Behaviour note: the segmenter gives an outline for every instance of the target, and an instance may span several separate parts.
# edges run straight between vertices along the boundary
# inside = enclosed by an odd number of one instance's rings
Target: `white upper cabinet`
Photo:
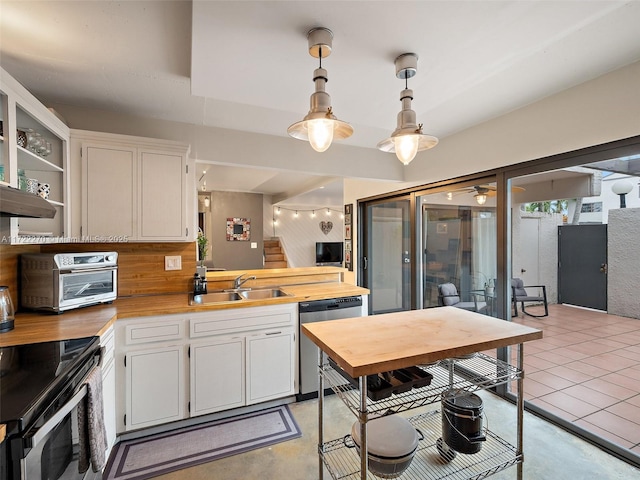
[[[53,112],[49,110],[21,85],[0,67],[0,120],[2,126],[0,136],[0,183],[26,191],[30,189],[36,194],[39,185],[43,197],[57,210],[54,219],[40,218],[14,218],[4,217],[0,219],[0,243],[51,243],[65,240],[70,230],[70,222],[68,214],[69,180],[68,160],[70,130]]]
[[[80,210],[74,209],[72,229],[74,233],[89,242],[156,241],[193,241],[195,237],[195,173],[188,157],[189,147],[180,143],[137,137],[71,130],[71,156],[74,167],[79,166],[81,175],[73,174],[81,183]]]
[[[83,217],[82,224],[82,235],[92,237],[97,241],[99,237],[107,237],[112,236],[122,239],[133,239],[136,235],[136,217],[135,213],[136,197],[136,152],[135,148],[115,147],[89,144],[83,147],[82,155],[83,159],[82,168],[83,178],[82,189],[83,193],[82,208]]]

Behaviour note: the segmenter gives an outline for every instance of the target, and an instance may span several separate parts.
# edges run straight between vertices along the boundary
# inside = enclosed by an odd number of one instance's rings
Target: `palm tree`
[[[528,212],[560,213],[566,214],[568,207],[568,200],[564,199],[563,200],[559,200],[536,202],[529,203],[525,205],[525,210]]]

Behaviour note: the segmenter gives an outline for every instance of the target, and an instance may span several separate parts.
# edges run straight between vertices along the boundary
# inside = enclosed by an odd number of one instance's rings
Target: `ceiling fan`
[[[483,206],[486,202],[488,197],[492,197],[496,195],[497,186],[489,185],[475,185],[477,186],[463,188],[450,191],[445,194],[450,201],[454,195],[465,193],[473,193],[477,203]],[[511,190],[512,193],[525,191],[524,187],[512,186]]]

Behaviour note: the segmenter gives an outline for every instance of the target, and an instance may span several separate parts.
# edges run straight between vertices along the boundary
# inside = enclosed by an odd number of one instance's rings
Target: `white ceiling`
[[[304,117],[313,88],[312,73],[318,62],[307,53],[306,33],[311,27],[324,26],[334,31],[333,53],[322,62],[330,77],[327,86],[336,116],[352,124],[356,133],[343,143],[371,149],[395,128],[395,118],[400,109],[399,94],[405,83],[395,77],[394,58],[405,51],[419,54],[418,74],[408,82],[415,95],[413,107],[426,132],[442,138],[628,64],[640,60],[640,2],[636,1],[338,1],[19,1],[3,0],[0,4],[0,65],[46,103],[115,111],[131,115],[283,136],[288,126]],[[250,191],[278,195],[294,186],[327,183],[328,179],[273,170],[208,165],[206,157],[197,169],[206,171],[207,189]],[[315,200],[298,197],[290,200],[304,205]]]

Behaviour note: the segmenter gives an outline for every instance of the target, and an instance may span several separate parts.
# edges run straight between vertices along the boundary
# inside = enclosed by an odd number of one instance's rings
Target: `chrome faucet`
[[[246,282],[250,280],[255,280],[257,276],[250,276],[246,278],[242,278],[245,274],[243,273],[234,279],[234,289],[238,289]]]

